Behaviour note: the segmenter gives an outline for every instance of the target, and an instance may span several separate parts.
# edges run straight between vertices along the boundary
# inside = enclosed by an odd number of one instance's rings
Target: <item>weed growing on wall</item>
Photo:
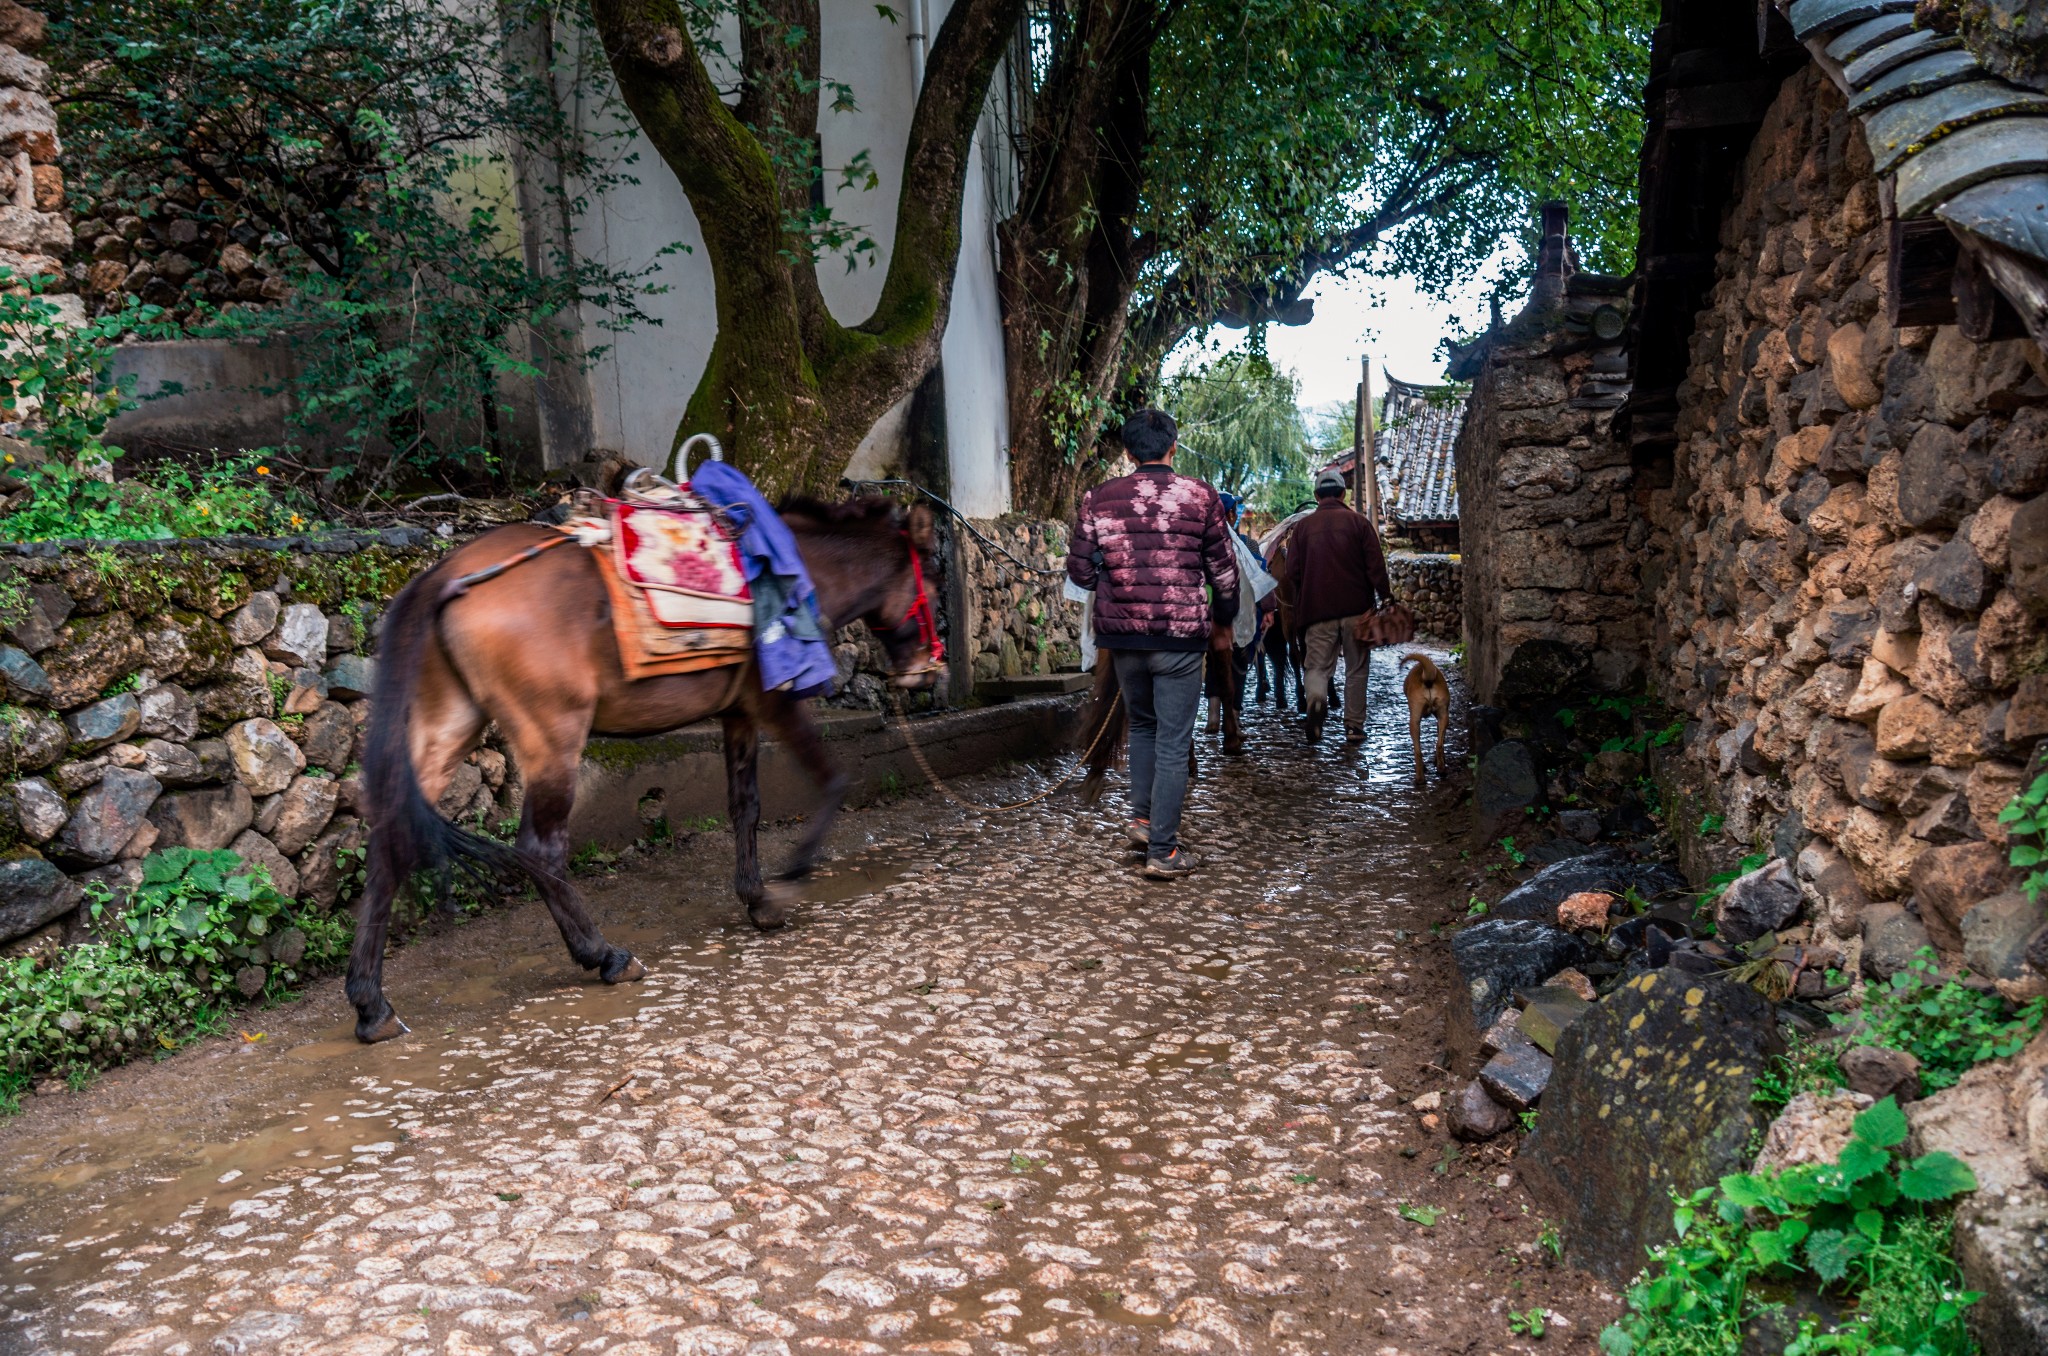
[[[2043,771],[1999,813],[1999,823],[2006,828],[2010,841],[2010,864],[2026,873],[2022,885],[2030,901],[2038,902],[2048,886],[2048,771]]]
[[[1940,1150],[1908,1160],[1900,1154],[1909,1126],[1895,1099],[1888,1098],[1857,1116],[1847,1145],[1833,1164],[1801,1164],[1781,1172],[1728,1175],[1714,1186],[1677,1198],[1674,1242],[1651,1250],[1649,1265],[1628,1290],[1626,1315],[1601,1334],[1601,1349],[1609,1356],[1728,1356],[1745,1349],[1745,1329],[1782,1311],[1787,1291],[1815,1288],[1842,1306],[1842,1318],[1827,1327],[1807,1318],[1786,1350],[1789,1356],[1965,1356],[1975,1350],[1963,1323],[1963,1311],[1980,1297],[1961,1288],[1960,1273],[1948,1252],[1949,1224],[1941,1204],[1977,1188],[1973,1173],[1962,1161]]]
[[[1954,1085],[1976,1062],[2015,1055],[2042,1026],[2048,1011],[2048,998],[2036,998],[2013,1010],[1997,993],[1981,992],[1940,974],[1938,958],[1932,948],[1922,948],[1904,970],[1894,974],[1885,986],[1872,988],[1862,1014],[1864,1024],[1855,1042],[1889,1047],[1909,1052],[1919,1060],[1921,1085],[1929,1093]]]
[[[275,487],[259,454],[221,458],[197,469],[166,463],[151,467],[147,479],[112,480],[58,461],[31,468],[16,477],[29,493],[20,505],[0,519],[0,536],[19,541],[75,540],[156,540],[237,534],[290,535],[316,526],[313,509],[294,492]]]
[[[153,853],[143,862],[143,881],[118,910],[104,885],[89,887],[89,912],[101,939],[61,950],[47,963],[34,955],[0,962],[0,1110],[8,1110],[26,1084],[49,1073],[75,1077],[156,1050],[172,1050],[217,1023],[220,1011],[233,1002],[279,996],[309,973],[336,964],[347,952],[353,926],[348,916],[297,908],[273,887],[266,872],[229,851],[200,852],[180,847]]]

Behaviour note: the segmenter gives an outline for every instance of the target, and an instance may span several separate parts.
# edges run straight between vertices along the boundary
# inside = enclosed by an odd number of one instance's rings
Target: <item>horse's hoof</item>
[[[359,1020],[356,1030],[357,1039],[366,1045],[380,1043],[409,1033],[409,1029],[393,1012],[387,1011],[384,1017],[374,1024]]]
[[[600,969],[600,977],[607,985],[638,981],[646,976],[646,968],[640,960],[623,950],[614,950]]]
[[[765,885],[762,899],[747,906],[749,919],[760,931],[772,931],[784,927],[802,895],[800,882],[785,880],[774,880]]]

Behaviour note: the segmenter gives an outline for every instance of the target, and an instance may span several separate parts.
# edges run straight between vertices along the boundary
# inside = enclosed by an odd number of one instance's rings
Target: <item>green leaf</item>
[[[1936,1150],[1913,1160],[1902,1169],[1898,1178],[1899,1192],[1908,1199],[1921,1202],[1940,1201],[1976,1190],[1979,1184],[1969,1165],[1948,1152]]]
[[[1858,1235],[1846,1234],[1839,1230],[1828,1229],[1814,1232],[1806,1242],[1806,1254],[1809,1266],[1824,1283],[1838,1282],[1846,1273],[1850,1263],[1869,1250],[1869,1241]]]
[[[1909,1123],[1894,1097],[1888,1096],[1875,1105],[1857,1115],[1852,1123],[1852,1132],[1857,1140],[1880,1149],[1888,1149],[1904,1142],[1909,1132]]]
[[[1891,1158],[1888,1151],[1874,1146],[1860,1139],[1852,1139],[1844,1147],[1836,1165],[1846,1186],[1885,1171],[1890,1166]]]
[[[1854,1224],[1858,1231],[1874,1243],[1882,1242],[1884,1229],[1884,1216],[1880,1211],[1872,1209],[1858,1210],[1854,1217]]]
[[[1752,1255],[1765,1266],[1792,1266],[1794,1262],[1794,1251],[1796,1240],[1787,1236],[1783,1230],[1766,1230],[1753,1233],[1749,1236],[1749,1247]]]
[[[1721,1192],[1731,1203],[1744,1208],[1764,1208],[1772,1205],[1779,1199],[1764,1179],[1748,1174],[1736,1174],[1723,1177],[1720,1181]]]

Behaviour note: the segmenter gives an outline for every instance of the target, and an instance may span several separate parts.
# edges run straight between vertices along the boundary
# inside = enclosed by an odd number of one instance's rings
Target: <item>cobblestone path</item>
[[[1552,1308],[1547,1350],[1589,1350],[1601,1303],[1580,1277],[1548,1266],[1503,1149],[1457,1152],[1410,1102],[1437,1087],[1443,962],[1429,928],[1462,912],[1462,820],[1452,792],[1413,790],[1396,674],[1381,656],[1368,744],[1312,749],[1270,712],[1251,718],[1252,756],[1223,761],[1206,745],[1188,833],[1211,864],[1190,882],[1148,884],[1121,849],[1117,806],[1085,812],[1068,797],[984,820],[928,796],[854,816],[834,871],[788,931],[765,938],[738,925],[721,834],[591,883],[598,918],[688,897],[633,940],[652,973],[630,991],[588,986],[536,928],[508,946],[502,918],[466,928],[487,1002],[423,994],[424,967],[395,963],[389,989],[415,1035],[370,1051],[347,1042],[335,986],[308,995],[328,1036],[259,1057],[271,1110],[226,1127],[196,1167],[71,1189],[32,1108],[0,1144],[33,1185],[9,1198],[0,1350],[15,1352],[427,1353],[605,1351],[613,1356],[935,1352],[1478,1352],[1534,1349],[1508,1332],[1509,1309]],[[100,1139],[131,1097],[175,1122],[178,1081],[213,1077],[197,1054],[101,1089]],[[991,796],[1031,780],[974,778],[963,788]]]

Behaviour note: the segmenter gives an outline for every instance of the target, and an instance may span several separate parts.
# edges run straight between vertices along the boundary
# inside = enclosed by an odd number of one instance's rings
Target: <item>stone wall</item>
[[[1460,558],[1451,554],[1390,551],[1386,559],[1396,599],[1415,613],[1418,637],[1450,643],[1458,642],[1463,636],[1463,608]]]
[[[1689,374],[1680,391],[1676,485],[1650,535],[1670,545],[1654,607],[1659,632],[1648,649],[1658,690],[1690,719],[1683,759],[1717,804],[1731,851],[1757,847],[1788,859],[1826,932],[1862,947],[1866,970],[1887,974],[1925,941],[2004,982],[2040,985],[2020,958],[2043,913],[2016,891],[1997,814],[2013,795],[2048,723],[2048,576],[2048,364],[2028,340],[1972,344],[1952,326],[1893,329],[1886,319],[1886,228],[1865,142],[1834,86],[1811,68],[1787,82],[1753,146],[1722,232],[1717,283],[1694,331]]]
[[[1017,559],[1011,560],[965,532],[959,534],[966,604],[965,628],[953,630],[976,683],[996,678],[1049,673],[1078,664],[1080,606],[1061,597],[1069,531],[1065,524],[1013,515],[971,522],[972,528]]]
[[[1562,234],[1547,240],[1532,297],[1521,314],[1457,354],[1451,375],[1474,383],[1457,446],[1467,672],[1482,704],[1516,698],[1502,683],[1517,652],[1533,641],[1556,642],[1590,664],[1590,681],[1604,691],[1621,691],[1635,686],[1648,633],[1642,569],[1652,522],[1641,506],[1662,487],[1633,469],[1628,452],[1609,432],[1625,389],[1626,361],[1617,338],[1601,339],[1592,324],[1618,337],[1629,283],[1572,270]]]
[[[384,602],[440,553],[425,529],[403,528],[274,543],[229,539],[199,543],[125,543],[81,550],[18,544],[0,565],[6,623],[0,665],[7,703],[0,752],[0,945],[76,939],[83,934],[80,884],[96,880],[116,889],[139,879],[140,859],[158,847],[229,848],[267,869],[282,892],[319,907],[336,906],[349,864],[342,851],[363,844],[355,771],[375,665],[366,652]],[[517,812],[518,791],[501,750],[487,746],[473,754],[443,803],[443,811],[491,824]]]
[[[73,248],[74,234],[66,219],[64,182],[58,160],[61,149],[55,112],[46,95],[48,68],[32,55],[43,43],[47,24],[42,15],[6,0],[0,0],[0,265],[12,270],[17,279],[33,276],[65,276],[64,258]],[[78,299],[64,296],[58,300],[75,309]]]

